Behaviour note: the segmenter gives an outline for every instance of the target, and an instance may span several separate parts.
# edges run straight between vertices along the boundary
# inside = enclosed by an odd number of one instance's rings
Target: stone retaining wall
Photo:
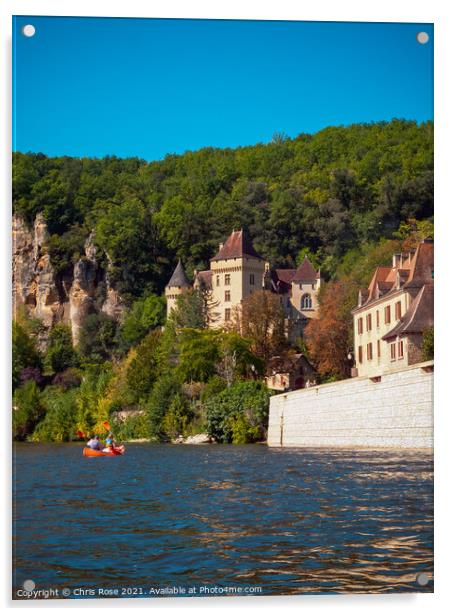
[[[281,394],[271,398],[268,437],[268,446],[303,447],[362,447],[433,448],[433,362],[426,362],[398,371],[382,375],[380,381],[361,377]]]

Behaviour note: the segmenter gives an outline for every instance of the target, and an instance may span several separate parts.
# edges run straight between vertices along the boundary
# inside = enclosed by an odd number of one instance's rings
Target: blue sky
[[[421,121],[433,119],[433,26],[424,24],[390,24],[190,20],[33,17],[14,17],[13,30],[13,150],[41,152],[50,155],[92,156],[137,156],[150,160],[207,146],[232,147],[270,141],[276,131],[293,137],[302,132],[315,132],[327,126],[403,118]],[[22,35],[21,28],[29,22],[36,27],[36,35],[30,39]],[[426,31],[431,39],[425,46],[415,41],[418,31]]]

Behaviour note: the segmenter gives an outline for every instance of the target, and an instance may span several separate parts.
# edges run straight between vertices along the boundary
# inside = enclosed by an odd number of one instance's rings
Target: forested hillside
[[[52,236],[49,249],[54,267],[61,272],[82,255],[84,241],[93,228],[96,232],[96,242],[109,256],[113,263],[113,280],[124,297],[137,298],[147,291],[161,292],[177,258],[181,257],[189,270],[206,267],[217,246],[234,228],[247,227],[257,250],[275,265],[292,266],[298,259],[300,251],[308,249],[327,275],[333,275],[342,256],[357,245],[391,235],[408,218],[427,219],[433,214],[433,124],[395,120],[389,123],[326,128],[314,135],[301,134],[295,140],[276,135],[271,143],[233,149],[207,148],[179,156],[169,155],[162,161],[148,163],[139,159],[46,157],[40,154],[14,153],[13,205],[15,211],[31,224],[37,213],[43,212]]]
[[[303,134],[292,140],[277,134],[271,143],[233,149],[208,148],[150,163],[137,159],[47,157],[41,154],[13,154],[13,205],[15,214],[32,228],[38,214],[43,214],[49,234],[39,247],[39,264],[65,295],[76,271],[93,273],[91,280],[108,272],[108,289],[118,292],[125,307],[121,320],[99,309],[100,299],[84,319],[75,349],[70,329],[63,318],[47,330],[45,346],[38,344],[43,325],[23,308],[16,307],[13,334],[13,432],[16,439],[71,441],[79,433],[102,432],[105,420],[111,422],[119,438],[142,437],[165,440],[205,431],[221,442],[243,443],[265,438],[269,393],[262,382],[269,356],[295,352],[279,334],[280,305],[272,293],[262,305],[270,306],[272,327],[259,340],[259,327],[250,327],[245,339],[235,331],[221,332],[206,329],[200,293],[183,294],[172,317],[165,322],[165,300],[161,295],[178,258],[182,259],[188,273],[209,266],[209,260],[234,228],[247,227],[257,250],[275,266],[297,266],[306,253],[327,281],[320,293],[320,319],[312,321],[297,346],[315,367],[322,381],[350,376],[349,350],[352,344],[351,313],[360,286],[366,286],[376,265],[390,263],[392,252],[412,247],[425,236],[433,234],[433,124],[395,120],[389,123],[327,128],[314,135]],[[85,242],[93,230],[96,250],[88,259]],[[250,323],[258,311],[250,306]]]

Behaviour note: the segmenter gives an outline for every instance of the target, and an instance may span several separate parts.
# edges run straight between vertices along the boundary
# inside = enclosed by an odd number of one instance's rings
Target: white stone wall
[[[305,447],[358,447],[433,448],[433,362],[425,362],[405,369],[384,374],[378,383],[364,376],[278,395],[271,398],[268,437],[268,446]]]

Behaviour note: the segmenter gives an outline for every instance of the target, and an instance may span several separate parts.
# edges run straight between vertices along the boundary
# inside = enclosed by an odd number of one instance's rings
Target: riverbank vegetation
[[[262,381],[270,355],[288,350],[274,317],[271,332],[261,332],[259,310],[250,300],[244,332],[207,330],[202,294],[194,292],[183,296],[171,318],[165,322],[164,288],[179,257],[183,260],[190,277],[195,269],[206,269],[218,245],[234,228],[247,227],[256,249],[276,267],[297,267],[306,253],[327,281],[320,294],[320,319],[312,321],[298,347],[315,367],[322,381],[349,376],[348,351],[352,345],[351,310],[356,303],[358,288],[367,286],[376,265],[389,263],[393,252],[407,248],[433,232],[433,124],[396,120],[386,123],[327,128],[314,135],[302,134],[293,139],[276,136],[271,143],[233,149],[206,148],[150,163],[137,159],[47,157],[41,154],[13,154],[13,201],[15,213],[31,225],[38,213],[43,213],[51,235],[46,248],[58,279],[63,280],[83,254],[84,242],[94,229],[98,258],[129,308],[121,324],[102,313],[89,315],[83,324],[78,345],[74,349],[70,329],[62,324],[54,326],[44,349],[39,343],[41,323],[29,319],[24,311],[18,309],[13,327],[13,432],[16,439],[65,441],[81,434],[103,433],[106,420],[111,423],[118,439],[143,438],[166,440],[205,431],[221,442],[251,442],[265,438],[269,394]],[[432,353],[432,334],[426,342],[426,356]]]

